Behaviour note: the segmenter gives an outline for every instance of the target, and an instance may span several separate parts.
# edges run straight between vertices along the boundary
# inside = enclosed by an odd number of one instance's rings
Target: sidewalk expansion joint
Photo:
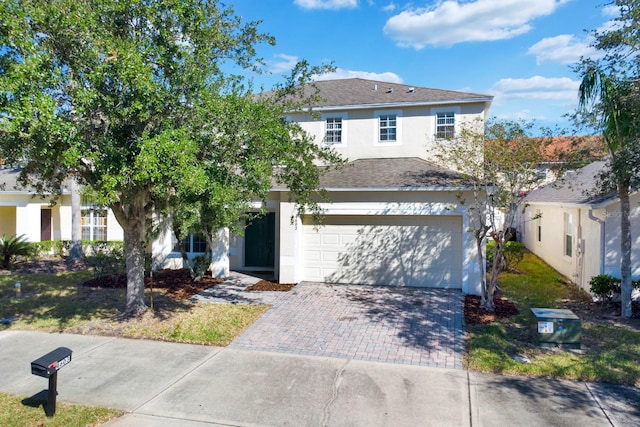
[[[147,404],[151,402],[167,391],[169,389],[178,383],[208,362],[215,357],[225,349],[223,348],[213,352],[205,357],[191,369],[187,372],[180,376],[170,383],[165,387],[146,401],[142,403],[132,410],[131,413],[137,413],[138,410]]]

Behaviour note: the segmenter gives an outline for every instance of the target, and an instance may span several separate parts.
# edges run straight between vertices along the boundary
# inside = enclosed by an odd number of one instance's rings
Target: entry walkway
[[[213,288],[198,297],[198,301],[221,302],[263,302],[273,304],[272,308],[228,347],[236,349],[331,357],[444,368],[461,369],[464,346],[463,311],[463,295],[455,290],[370,286],[337,285],[303,282],[287,293],[267,292],[261,297],[254,292],[242,292],[242,280],[235,279],[232,283]]]

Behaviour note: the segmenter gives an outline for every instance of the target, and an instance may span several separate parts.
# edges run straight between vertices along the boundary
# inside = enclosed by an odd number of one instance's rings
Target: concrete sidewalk
[[[127,339],[16,331],[0,331],[0,391],[27,397],[35,395],[47,387],[47,380],[30,374],[30,362],[58,346],[65,346],[73,350],[73,361],[60,371],[58,381],[59,401],[110,407],[128,411],[126,416],[107,424],[113,426],[448,426],[640,426],[640,389],[633,387],[484,375],[467,371],[355,360],[297,355]]]

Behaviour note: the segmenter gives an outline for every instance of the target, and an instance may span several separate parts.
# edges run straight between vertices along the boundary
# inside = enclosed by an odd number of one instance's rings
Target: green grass
[[[196,304],[183,301],[176,301],[158,292],[154,293],[154,310],[136,319],[122,319],[119,315],[125,304],[125,289],[90,289],[76,285],[93,275],[88,271],[53,274],[12,274],[0,276],[0,318],[16,317],[20,320],[8,325],[0,325],[0,330],[11,329],[110,335],[222,346],[227,345],[270,308],[266,305]],[[15,282],[21,282],[22,296],[16,299]]]
[[[158,292],[154,292],[154,309],[135,319],[122,319],[119,315],[125,304],[125,289],[88,289],[77,284],[93,276],[89,270],[54,274],[10,274],[0,275],[0,319],[16,317],[20,320],[8,325],[0,325],[0,331],[9,329],[110,335],[222,346],[227,345],[270,308],[266,305],[196,304],[183,301],[176,301]],[[109,409],[86,407],[58,402],[55,416],[47,419],[41,402],[0,393],[0,426],[36,426],[40,421],[45,426],[89,426],[98,425],[123,414]],[[15,282],[21,283],[22,297],[16,299]]]
[[[96,426],[123,415],[124,412],[103,408],[75,405],[57,402],[55,415],[50,418],[45,416],[44,405],[45,401],[41,401],[30,398],[23,398],[3,393],[0,393],[0,425],[4,427],[11,427],[36,426],[40,423],[44,426],[66,426],[70,427],[91,426]]]
[[[533,317],[529,309],[533,307],[543,307],[558,308],[561,300],[586,298],[577,291],[575,286],[566,284],[565,279],[532,254],[527,253],[519,266],[520,273],[502,273],[499,280],[503,295],[517,304],[521,314],[486,325],[475,325],[468,328],[470,336],[466,366],[472,370],[505,374],[543,377],[640,385],[640,332],[620,327],[604,326],[582,321],[582,351],[567,351],[542,349],[534,344]],[[531,360],[530,364],[514,361],[512,356],[517,354],[526,356]]]

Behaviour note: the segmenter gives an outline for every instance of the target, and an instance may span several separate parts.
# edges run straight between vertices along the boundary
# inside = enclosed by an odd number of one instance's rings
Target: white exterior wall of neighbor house
[[[620,209],[620,203],[617,201],[606,206],[606,220],[604,237],[605,241],[604,265],[603,274],[609,274],[616,277],[620,277]],[[640,279],[640,193],[636,192],[630,196],[631,208],[630,214],[632,243],[631,266],[633,279]]]
[[[333,145],[334,150],[347,159],[352,160],[375,157],[380,158],[398,158],[415,157],[428,159],[429,143],[433,141],[436,130],[436,115],[440,112],[455,112],[455,126],[458,131],[464,123],[470,123],[478,119],[484,119],[484,103],[474,103],[461,105],[447,105],[412,107],[366,108],[333,111],[329,110],[319,109],[320,117],[316,118],[306,114],[292,114],[288,118],[301,124],[303,129],[316,137],[316,143],[322,144],[325,136],[325,122],[327,118],[338,117],[342,118],[342,143]],[[379,129],[378,116],[385,113],[397,115],[398,140],[394,142],[381,142],[378,137]],[[373,156],[372,148],[376,148]]]
[[[523,219],[521,239],[527,248],[546,262],[563,275],[585,290],[589,290],[589,282],[592,277],[599,274],[609,274],[620,278],[620,243],[619,202],[612,203],[604,207],[594,208],[588,205],[568,205],[534,202],[528,206]],[[632,226],[632,276],[640,279],[640,195],[636,194],[632,196],[631,222]],[[571,257],[566,256],[564,243],[565,233],[565,225],[564,216],[567,212],[572,215],[573,248]],[[541,225],[542,239],[538,242],[537,225]],[[530,220],[538,211],[543,216],[538,220]]]
[[[0,234],[4,233],[8,235],[26,235],[30,242],[41,242],[41,210],[46,209],[51,209],[51,240],[71,240],[71,197],[66,194],[59,197],[54,205],[51,205],[49,199],[31,195],[25,192],[12,193],[8,192],[0,193]],[[123,231],[111,210],[107,210],[107,240],[114,241],[123,240]]]

